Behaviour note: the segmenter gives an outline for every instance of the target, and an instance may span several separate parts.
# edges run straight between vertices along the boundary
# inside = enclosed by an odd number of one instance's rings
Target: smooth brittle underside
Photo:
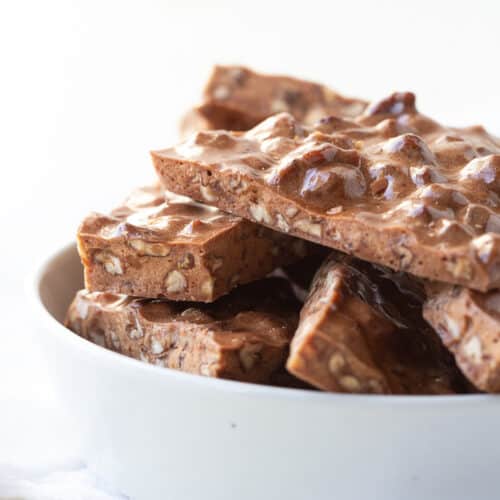
[[[294,375],[322,389],[337,392],[416,394],[441,394],[463,392],[467,384],[436,334],[423,320],[421,312],[422,303],[418,284],[396,275],[387,270],[381,270],[341,254],[332,254],[318,270],[302,310],[299,325],[291,345],[291,351],[286,366]]]

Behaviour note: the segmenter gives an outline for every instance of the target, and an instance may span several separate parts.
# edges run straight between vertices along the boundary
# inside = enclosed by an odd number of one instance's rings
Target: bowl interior
[[[66,247],[49,260],[43,269],[39,279],[38,290],[41,302],[53,318],[63,324],[67,309],[73,298],[76,292],[84,287],[83,276],[83,270],[75,244]]]

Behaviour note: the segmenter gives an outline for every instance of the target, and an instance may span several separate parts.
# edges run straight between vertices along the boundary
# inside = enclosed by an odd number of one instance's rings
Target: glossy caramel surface
[[[189,198],[164,191],[158,186],[138,188],[127,198],[123,204],[112,211],[110,215],[106,215],[95,213],[86,218],[79,231],[81,235],[93,235],[105,239],[112,239],[117,237],[140,238],[151,242],[186,243],[202,243],[229,229],[242,221],[239,217],[227,214],[215,208],[195,202]]]

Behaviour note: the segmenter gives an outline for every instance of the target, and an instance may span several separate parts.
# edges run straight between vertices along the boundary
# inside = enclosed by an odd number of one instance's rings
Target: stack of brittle
[[[138,189],[109,214],[91,213],[78,230],[78,248],[85,271],[85,289],[77,294],[67,314],[67,326],[85,338],[120,353],[161,366],[198,374],[249,382],[353,393],[411,394],[452,394],[482,391],[500,392],[500,223],[500,140],[479,127],[459,128],[447,127],[418,112],[413,93],[395,93],[375,103],[345,97],[322,85],[289,77],[262,75],[242,67],[215,67],[205,89],[202,103],[187,114],[180,125],[183,143],[151,153],[159,184]]]

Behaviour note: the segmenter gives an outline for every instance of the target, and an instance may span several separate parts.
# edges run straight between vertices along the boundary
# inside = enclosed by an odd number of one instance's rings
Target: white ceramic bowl
[[[86,458],[103,477],[136,500],[327,500],[374,499],[393,500],[498,499],[498,469],[500,461],[500,398],[486,395],[440,397],[401,397],[339,395],[291,389],[283,389],[205,378],[149,365],[106,350],[80,338],[60,324],[75,291],[82,286],[82,269],[74,246],[70,245],[49,258],[36,274],[31,292],[38,338],[43,344],[61,397],[74,419],[75,429],[84,437]]]

